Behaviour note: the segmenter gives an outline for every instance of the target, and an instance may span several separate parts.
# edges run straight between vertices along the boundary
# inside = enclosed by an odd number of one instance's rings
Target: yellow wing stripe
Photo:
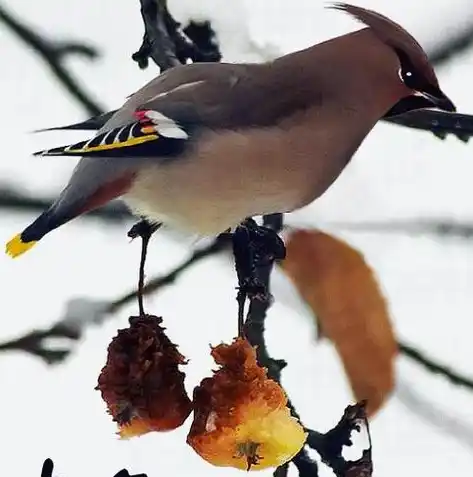
[[[134,137],[122,142],[109,144],[104,144],[96,146],[88,147],[84,147],[80,149],[71,149],[67,152],[82,153],[109,150],[131,146],[147,142],[158,139],[159,136],[156,134],[149,135],[140,137]]]

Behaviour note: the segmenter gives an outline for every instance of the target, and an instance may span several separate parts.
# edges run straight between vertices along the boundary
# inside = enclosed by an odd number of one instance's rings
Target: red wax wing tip
[[[134,112],[134,116],[140,121],[149,121],[149,119],[147,116],[147,110],[137,110]]]

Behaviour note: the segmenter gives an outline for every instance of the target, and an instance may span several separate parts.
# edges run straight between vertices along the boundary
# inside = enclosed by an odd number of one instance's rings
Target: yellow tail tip
[[[27,242],[23,242],[21,238],[21,234],[18,234],[10,240],[6,245],[6,253],[13,258],[15,258],[24,253],[34,246],[36,243],[36,241]]]

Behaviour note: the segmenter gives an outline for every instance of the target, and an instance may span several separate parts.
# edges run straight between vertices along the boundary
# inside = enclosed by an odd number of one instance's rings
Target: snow
[[[65,364],[51,369],[36,359],[19,353],[2,354],[0,362],[2,417],[2,474],[37,477],[46,456],[56,463],[55,474],[65,477],[111,477],[124,466],[132,473],[146,472],[149,477],[161,475],[224,476],[240,475],[238,471],[210,467],[184,443],[189,423],[173,433],[149,435],[130,441],[119,441],[95,386],[111,338],[137,308],[134,303],[103,324],[91,326],[77,350]],[[321,200],[288,218],[294,224],[439,216],[468,221],[473,218],[470,201],[473,170],[471,147],[453,138],[442,142],[429,135],[383,124],[376,127],[342,176]],[[361,250],[378,275],[392,311],[395,327],[400,337],[466,374],[470,373],[473,260],[471,243],[457,239],[341,231],[327,228]],[[140,242],[131,243],[125,234],[131,222],[109,225],[90,219],[80,219],[56,231],[29,253],[15,261],[0,255],[3,317],[0,330],[4,340],[36,327],[46,327],[63,315],[70,299],[83,306],[83,298],[91,299],[93,322],[102,302],[129,290],[136,284]],[[473,396],[401,358],[397,366],[399,381],[397,392],[372,423],[376,476],[430,475],[466,474],[473,466]],[[74,165],[73,158],[31,158],[34,150],[80,138],[76,132],[30,135],[31,130],[83,119],[83,110],[63,92],[39,59],[2,26],[0,33],[3,66],[0,81],[3,137],[0,176],[33,194],[45,196],[58,192]],[[116,108],[124,98],[156,74],[154,66],[141,72],[129,56],[141,45],[142,27],[137,2],[98,2],[43,0],[40,5],[27,0],[7,1],[9,9],[53,38],[86,39],[99,46],[103,55],[96,63],[74,58],[68,60],[73,71],[105,107]],[[343,13],[323,9],[324,3],[311,0],[256,0],[241,2],[173,0],[169,2],[178,19],[201,16],[215,21],[227,61],[258,58],[258,48],[269,55],[293,50],[360,27]],[[275,303],[268,324],[268,341],[272,354],[290,362],[284,373],[284,384],[307,424],[323,432],[334,425],[352,398],[338,358],[329,342],[316,343],[313,321],[286,278],[279,273],[274,278]],[[163,316],[169,335],[191,361],[187,368],[189,392],[213,367],[208,345],[230,340],[236,332],[234,289],[235,281],[228,257],[221,256],[196,265],[173,286],[146,300],[148,311]],[[449,35],[455,35],[473,21],[469,0],[400,0],[396,2],[369,0],[354,3],[379,10],[407,27],[429,49]],[[472,112],[473,50],[469,50],[438,71],[443,88],[464,112]],[[162,233],[153,238],[147,269],[148,277],[165,271],[188,255],[188,244]],[[33,215],[3,212],[0,231],[5,241],[29,223]],[[321,476],[332,475],[328,469],[321,468]]]

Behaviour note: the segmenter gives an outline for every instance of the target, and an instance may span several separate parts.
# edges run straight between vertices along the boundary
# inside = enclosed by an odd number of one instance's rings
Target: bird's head
[[[396,80],[403,84],[401,97],[397,103],[386,113],[385,117],[394,116],[413,110],[425,108],[437,108],[445,111],[454,112],[456,108],[452,101],[446,96],[440,88],[437,77],[425,51],[411,35],[399,25],[386,17],[374,11],[343,3],[335,3],[328,8],[340,10],[348,13],[366,25],[376,38],[394,51],[398,60]]]

